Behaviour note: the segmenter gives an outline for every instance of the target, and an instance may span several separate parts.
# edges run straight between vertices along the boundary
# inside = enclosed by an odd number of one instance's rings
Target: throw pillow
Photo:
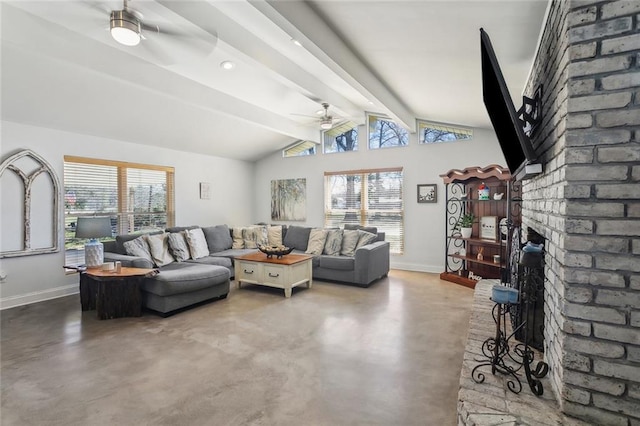
[[[327,237],[325,243],[323,254],[336,256],[340,255],[341,248],[342,244],[343,232],[341,229],[333,229],[328,231]]]
[[[309,239],[311,228],[307,227],[302,227],[293,225],[289,226],[283,241],[284,245],[287,247],[293,248],[302,251],[306,251]]]
[[[327,230],[317,228],[313,228],[310,232],[307,249],[305,253],[314,255],[318,255],[322,254],[326,240],[327,236]]]
[[[266,245],[268,242],[267,230],[266,226],[251,226],[243,229],[243,236],[244,248],[251,249],[256,248],[261,245]]]
[[[359,239],[355,249],[357,249],[368,244],[375,242],[377,239],[377,234],[375,234],[361,230],[358,230],[359,235]]]
[[[207,243],[202,228],[196,228],[198,229],[187,230],[185,234],[186,240],[189,247],[190,252],[192,259],[198,259],[209,255],[209,251]]]
[[[134,239],[123,243],[124,248],[127,254],[133,256],[140,257],[153,262],[153,261],[145,236],[140,236]]]
[[[209,253],[215,253],[220,252],[232,248],[233,242],[229,228],[227,225],[219,225],[211,227],[202,228],[208,245]]]
[[[186,241],[185,236],[186,231],[169,233],[168,240],[170,250],[177,262],[181,262],[190,259],[190,253],[188,245]]]
[[[170,235],[166,233],[161,234],[147,235],[147,244],[148,244],[152,260],[157,267],[165,266],[175,261],[169,250],[168,235]]]
[[[239,227],[234,227],[232,230],[232,249],[244,249],[243,230],[245,228]]]
[[[342,243],[341,250],[340,254],[344,256],[354,256],[356,247],[360,236],[357,230],[344,230],[343,233]]]
[[[267,228],[268,240],[268,245],[273,246],[279,246],[283,245],[282,230],[282,225],[276,225],[274,226],[270,226]]]

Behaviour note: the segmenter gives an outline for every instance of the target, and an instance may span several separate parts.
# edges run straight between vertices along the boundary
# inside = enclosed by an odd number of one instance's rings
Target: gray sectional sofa
[[[104,262],[120,261],[125,266],[159,269],[160,274],[145,279],[142,285],[142,300],[145,307],[166,316],[193,305],[226,297],[230,287],[230,280],[234,278],[233,259],[238,256],[256,251],[255,245],[245,248],[235,248],[233,237],[238,228],[230,229],[226,224],[201,228],[206,242],[208,254],[181,261],[175,261],[158,266],[153,259],[127,254],[127,242],[137,239],[141,234],[120,235],[113,241],[104,243],[105,249]],[[389,270],[389,243],[384,241],[385,235],[369,228],[361,228],[361,232],[375,232],[375,241],[354,249],[353,256],[320,254],[314,255],[313,262],[312,278],[367,287],[380,278],[386,276]],[[312,227],[283,226],[281,231],[283,245],[294,248],[294,253],[303,253],[307,250]],[[196,226],[167,228],[166,233],[183,233],[199,228]],[[150,232],[149,236],[159,234]]]

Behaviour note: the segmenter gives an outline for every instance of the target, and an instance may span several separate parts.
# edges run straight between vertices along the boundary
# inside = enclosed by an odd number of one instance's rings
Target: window
[[[471,129],[464,128],[443,124],[441,124],[418,120],[419,143],[424,144],[460,140],[471,139],[473,134]]]
[[[358,135],[357,124],[350,121],[338,125],[329,130],[323,132],[324,153],[331,153],[353,151],[357,151],[358,147]]]
[[[65,246],[65,265],[76,265],[84,262],[84,240],[75,239],[75,225],[79,216],[110,216],[112,223],[112,230],[114,235],[156,230],[161,230],[174,225],[174,171],[172,167],[166,167],[66,156],[64,160]]]
[[[288,147],[283,150],[283,157],[288,158],[286,157],[308,156],[316,154],[316,143],[309,141],[305,141],[299,140],[299,141]]]
[[[404,146],[408,145],[409,135],[407,130],[391,120],[385,117],[373,115],[368,115],[369,143],[369,149],[375,149],[393,147]]]
[[[402,254],[404,246],[403,201],[402,191],[403,183],[403,168],[398,168],[380,169],[325,173],[325,227],[343,227],[345,223],[377,227],[379,231],[386,233],[385,239],[390,242],[391,253]]]

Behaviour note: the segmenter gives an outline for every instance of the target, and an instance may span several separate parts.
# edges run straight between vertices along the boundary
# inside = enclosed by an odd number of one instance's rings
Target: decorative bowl
[[[278,258],[282,258],[283,256],[291,253],[293,249],[288,247],[282,246],[268,246],[262,245],[258,247],[259,250],[267,255],[267,258],[272,258],[270,257],[275,256]]]

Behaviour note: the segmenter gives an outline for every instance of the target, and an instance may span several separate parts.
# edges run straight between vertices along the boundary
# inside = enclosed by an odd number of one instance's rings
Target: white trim
[[[53,299],[79,293],[79,286],[77,283],[64,286],[24,294],[20,295],[3,298],[0,299],[0,310],[21,306]]]
[[[440,273],[444,271],[443,266],[439,265],[429,265],[410,263],[399,263],[391,261],[390,264],[390,268],[394,269],[417,272]]]
[[[552,0],[548,0],[547,6],[545,12],[540,30],[538,36],[536,47],[535,55],[533,57],[529,71],[525,80],[524,85],[522,89],[522,95],[526,95],[525,91],[530,80],[533,72],[536,61],[538,57],[543,36],[547,23],[553,1]]]

